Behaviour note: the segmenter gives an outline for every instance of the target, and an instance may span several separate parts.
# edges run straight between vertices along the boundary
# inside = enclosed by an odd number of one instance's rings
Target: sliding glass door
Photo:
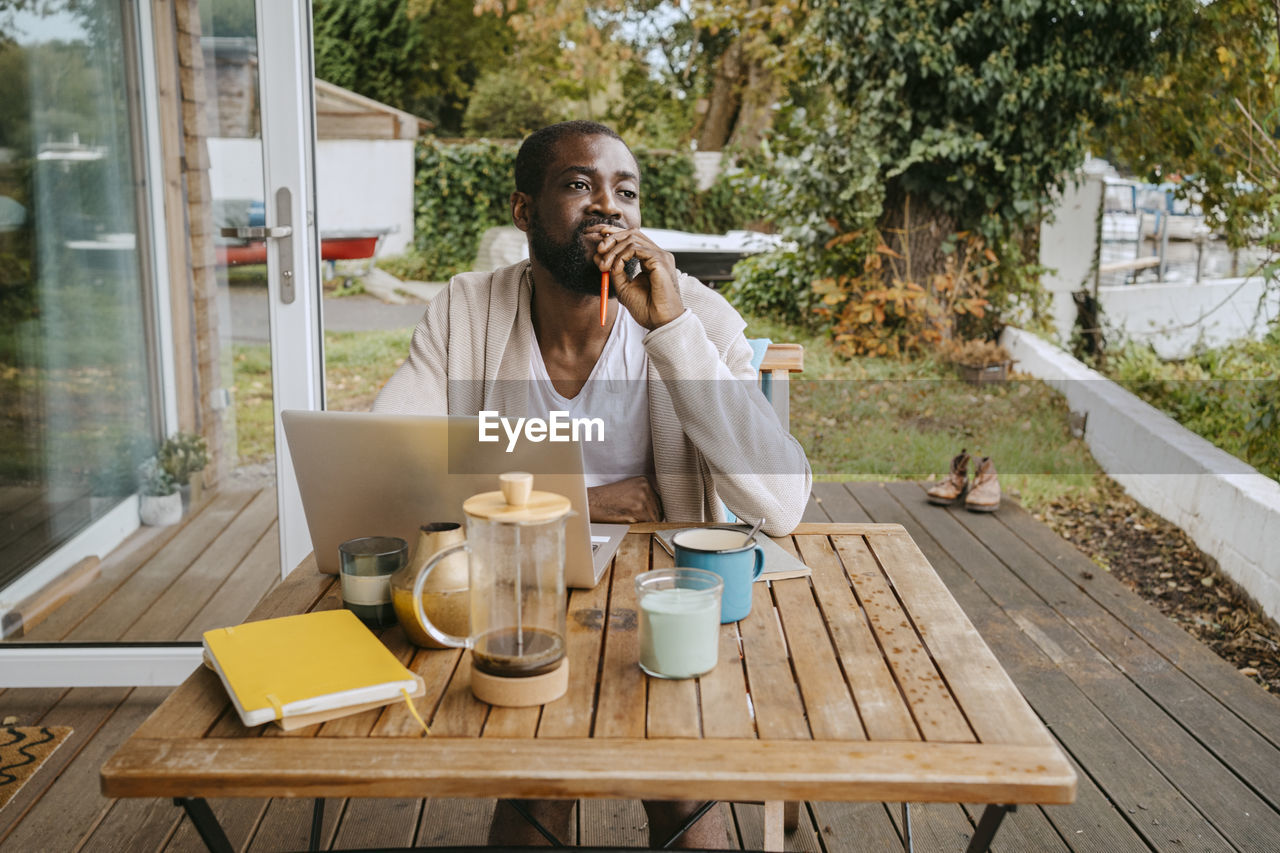
[[[0,78],[6,81],[0,97],[0,555],[0,588],[10,588],[38,563],[113,513],[136,517],[135,468],[151,452],[163,426],[152,342],[155,333],[145,201],[138,172],[136,78],[129,55],[134,22],[120,2],[48,3],[42,12],[0,12]]]
[[[310,543],[278,412],[323,407],[323,375],[314,192],[310,7],[305,0],[52,0],[0,7],[0,253],[0,602],[5,642],[0,643],[0,686],[171,683],[198,663],[198,648],[156,645],[197,640],[202,631],[243,618],[252,602],[309,554]],[[178,430],[201,435],[209,445],[208,495],[188,507],[181,526],[138,533],[142,466]],[[120,541],[140,556],[127,565],[111,560]]]

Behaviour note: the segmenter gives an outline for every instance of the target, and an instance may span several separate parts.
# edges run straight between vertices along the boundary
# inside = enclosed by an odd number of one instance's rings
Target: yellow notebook
[[[405,667],[351,611],[339,609],[259,621],[204,632],[204,658],[220,677],[246,727],[276,721],[286,728],[363,710],[426,692],[423,680]]]

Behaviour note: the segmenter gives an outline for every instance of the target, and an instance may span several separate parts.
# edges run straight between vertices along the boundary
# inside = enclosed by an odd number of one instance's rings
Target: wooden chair
[[[791,343],[775,343],[769,342],[758,365],[759,379],[763,393],[773,406],[783,426],[789,431],[789,378],[791,373],[803,372],[804,366],[804,354],[803,345]]]

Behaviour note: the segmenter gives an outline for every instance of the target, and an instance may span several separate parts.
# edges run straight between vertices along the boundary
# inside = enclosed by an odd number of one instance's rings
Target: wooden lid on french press
[[[571,505],[567,497],[551,492],[533,490],[533,475],[526,472],[510,472],[499,475],[500,490],[476,494],[463,503],[463,511],[469,516],[500,523],[521,524],[536,524],[556,520],[570,513]]]

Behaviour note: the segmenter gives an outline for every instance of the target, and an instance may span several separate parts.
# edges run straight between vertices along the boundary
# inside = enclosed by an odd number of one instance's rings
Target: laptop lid
[[[628,525],[590,525],[580,442],[533,442],[521,437],[508,453],[507,442],[479,442],[478,417],[396,415],[355,412],[283,411],[282,419],[318,566],[323,573],[338,572],[338,546],[345,540],[366,536],[398,536],[414,547],[421,524],[445,521],[464,522],[462,503],[474,494],[498,489],[497,475],[508,470],[534,473],[534,488],[567,496],[574,511],[566,525],[566,582],[569,587],[590,588],[599,580],[626,532]]]

